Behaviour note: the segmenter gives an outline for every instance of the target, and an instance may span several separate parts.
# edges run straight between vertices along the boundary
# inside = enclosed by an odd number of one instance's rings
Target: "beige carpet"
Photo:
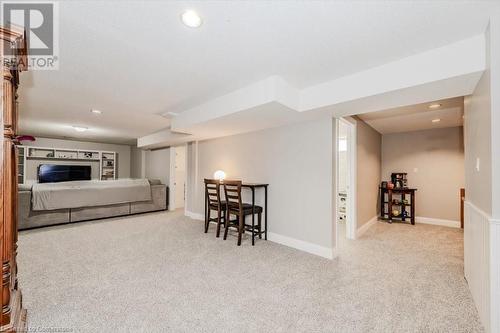
[[[376,224],[358,242],[346,241],[339,257],[331,261],[270,242],[260,241],[253,248],[247,238],[238,249],[234,235],[226,241],[215,238],[213,226],[208,235],[202,232],[202,223],[184,217],[177,213],[156,213],[21,232],[19,243],[19,278],[24,294],[24,303],[28,311],[29,326],[33,329],[62,332],[469,332],[483,331],[463,276],[463,234],[461,230],[427,225]]]

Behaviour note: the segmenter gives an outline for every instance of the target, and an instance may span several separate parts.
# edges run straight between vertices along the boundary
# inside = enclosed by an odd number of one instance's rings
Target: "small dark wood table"
[[[252,196],[252,225],[256,224],[255,223],[255,195],[256,189],[264,189],[264,208],[263,206],[264,212],[264,239],[267,240],[267,233],[268,227],[267,229],[268,219],[267,220],[268,212],[268,184],[264,183],[254,183],[242,182],[242,188],[247,188],[251,190]],[[205,207],[207,203],[206,192],[205,195]],[[222,188],[223,184],[221,181],[220,185]],[[205,215],[207,214],[205,211]],[[259,236],[260,239],[260,233]]]
[[[260,183],[249,183],[243,182],[241,186],[243,187],[241,188],[247,188],[251,190],[252,196],[252,225],[256,224],[255,223],[255,193],[256,189],[263,188],[265,197],[264,200],[264,234],[264,239],[267,240],[267,225],[268,207],[268,203],[267,205],[268,199],[267,200],[268,185],[270,184]]]
[[[391,223],[395,220],[405,222],[408,218],[413,226],[415,223],[415,191],[418,189],[408,188],[395,188],[391,189],[387,188],[379,187],[380,191],[380,217],[382,220],[386,220]],[[393,206],[401,207],[401,211],[399,215],[393,215]],[[393,203],[393,196],[395,194],[399,197],[399,201]],[[409,216],[407,213],[406,207],[410,207],[410,211]],[[410,201],[407,202],[406,195],[410,195]],[[387,206],[387,212],[386,209],[386,204]]]

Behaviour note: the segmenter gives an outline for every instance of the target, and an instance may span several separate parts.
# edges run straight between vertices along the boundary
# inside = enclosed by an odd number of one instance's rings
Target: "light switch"
[[[477,172],[481,171],[480,170],[480,158],[476,158],[476,165],[475,167]]]
[[[418,168],[415,168],[413,169],[414,173],[418,173]]]

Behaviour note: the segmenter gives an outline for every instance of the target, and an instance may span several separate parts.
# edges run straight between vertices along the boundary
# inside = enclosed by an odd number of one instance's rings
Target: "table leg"
[[[267,186],[265,186],[265,206],[264,204],[265,211],[264,215],[265,233],[265,240],[267,240],[267,224],[268,206],[268,197],[267,199],[268,191]]]
[[[392,210],[392,191],[390,190],[388,190],[388,210],[389,216],[388,214],[389,219],[389,223],[392,223],[392,219],[393,215]]]
[[[415,192],[413,191],[412,190],[410,198],[411,202],[411,224],[414,225],[415,225]]]
[[[204,218],[205,223],[204,227],[205,229],[205,233],[209,232],[208,231],[207,224],[208,223],[207,220],[207,205],[208,207],[207,201],[207,197],[206,192],[205,190],[204,197],[204,201],[205,219]]]
[[[252,235],[252,246],[256,245],[255,244],[255,206],[255,190],[252,186],[251,190],[252,192],[252,231],[251,229]]]
[[[402,222],[406,222],[405,213],[406,215],[406,207],[404,205],[404,201],[406,197],[406,193],[402,192],[401,195],[401,204],[402,204],[401,208],[401,212]]]

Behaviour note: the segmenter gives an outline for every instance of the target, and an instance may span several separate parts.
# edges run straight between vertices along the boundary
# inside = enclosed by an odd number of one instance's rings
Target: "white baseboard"
[[[460,221],[448,220],[444,219],[440,219],[415,216],[415,221],[416,223],[429,224],[443,226],[456,228],[460,228]]]
[[[329,259],[333,259],[334,257],[333,249],[325,247],[297,239],[270,232],[268,232],[268,240],[276,243],[297,249],[306,252],[323,257]]]
[[[371,227],[378,222],[378,216],[374,216],[374,217],[370,219],[367,223],[363,224],[362,226],[357,229],[356,234],[356,238],[360,237],[362,235]]]
[[[185,216],[186,216],[193,219],[198,220],[204,220],[204,215],[185,210]]]
[[[289,237],[274,233],[268,232],[268,240],[276,243],[297,249],[306,252],[323,257],[329,259],[333,259],[334,257],[333,251],[332,249],[304,241]],[[185,216],[197,220],[204,220],[204,215],[185,210]]]

